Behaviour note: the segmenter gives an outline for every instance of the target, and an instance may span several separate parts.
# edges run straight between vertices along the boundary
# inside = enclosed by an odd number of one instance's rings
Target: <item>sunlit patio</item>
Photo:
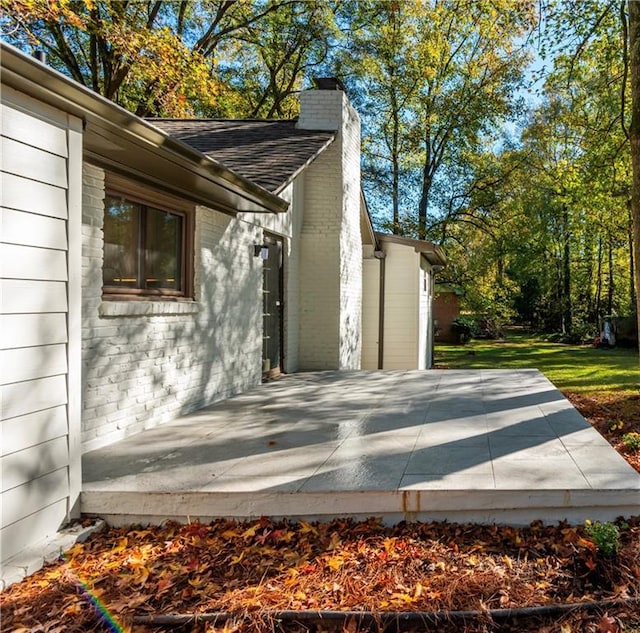
[[[403,520],[443,520],[524,524],[533,520],[582,522],[587,518],[604,520],[640,512],[640,476],[600,436],[545,377],[536,370],[491,370],[471,371],[435,370],[428,371],[328,372],[294,374],[84,456],[81,511],[100,516],[115,524],[224,517],[252,518],[264,515],[302,519],[380,516],[388,523]]]

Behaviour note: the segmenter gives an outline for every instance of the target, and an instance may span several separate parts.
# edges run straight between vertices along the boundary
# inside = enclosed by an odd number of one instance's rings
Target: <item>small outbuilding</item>
[[[435,342],[459,343],[458,335],[452,328],[453,323],[460,315],[460,298],[462,295],[462,290],[448,284],[436,284],[435,289],[435,294],[433,306],[433,314],[435,334]]]
[[[435,273],[447,263],[442,249],[430,242],[375,232],[370,244],[364,244],[363,252],[362,369],[429,369],[433,363],[433,324],[432,309]]]

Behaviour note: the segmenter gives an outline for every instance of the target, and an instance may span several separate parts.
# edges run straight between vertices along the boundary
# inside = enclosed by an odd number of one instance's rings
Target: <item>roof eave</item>
[[[282,183],[272,192],[277,195],[282,192],[288,186],[304,171],[334,142],[336,138],[337,133],[334,133],[318,150],[301,165]]]
[[[379,233],[375,233],[380,243],[387,242],[394,243],[414,248],[415,252],[419,253],[426,258],[429,263],[433,266],[446,266],[447,260],[443,250],[438,246],[428,241],[409,238],[389,234]]]
[[[241,211],[279,213],[288,210],[288,202],[254,183],[234,173],[220,163],[170,136],[154,126],[103,97],[5,43],[0,43],[2,58],[1,83],[81,119],[84,123],[83,147],[87,159],[102,166],[135,176],[186,197],[198,203],[218,208],[229,213]]]
[[[364,192],[361,187],[360,192],[361,207],[360,219],[362,243],[373,246],[375,252],[379,250],[379,246],[376,233],[373,224]]]

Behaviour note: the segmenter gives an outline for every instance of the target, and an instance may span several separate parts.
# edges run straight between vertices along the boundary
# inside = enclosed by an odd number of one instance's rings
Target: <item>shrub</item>
[[[617,553],[621,545],[620,538],[620,533],[618,528],[615,524],[608,522],[603,523],[587,521],[585,529],[587,535],[594,544],[599,552],[605,556],[611,557]]]
[[[451,327],[452,331],[458,334],[461,343],[466,342],[472,338],[476,331],[476,323],[474,319],[470,317],[460,316],[453,321]]]
[[[640,451],[640,433],[634,432],[623,434],[622,438],[622,442],[626,450],[630,452],[636,452]]]

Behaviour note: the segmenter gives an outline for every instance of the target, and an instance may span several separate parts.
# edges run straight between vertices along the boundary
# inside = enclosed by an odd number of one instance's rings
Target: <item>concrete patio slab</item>
[[[102,517],[112,524],[144,523],[224,517],[247,519],[265,515],[298,519],[327,519],[339,516],[366,517],[379,516],[389,523],[404,520],[442,520],[526,524],[535,519],[581,523],[586,519],[603,520],[640,513],[640,476],[600,436],[545,377],[535,370],[324,372],[294,374],[84,456],[81,511]]]

